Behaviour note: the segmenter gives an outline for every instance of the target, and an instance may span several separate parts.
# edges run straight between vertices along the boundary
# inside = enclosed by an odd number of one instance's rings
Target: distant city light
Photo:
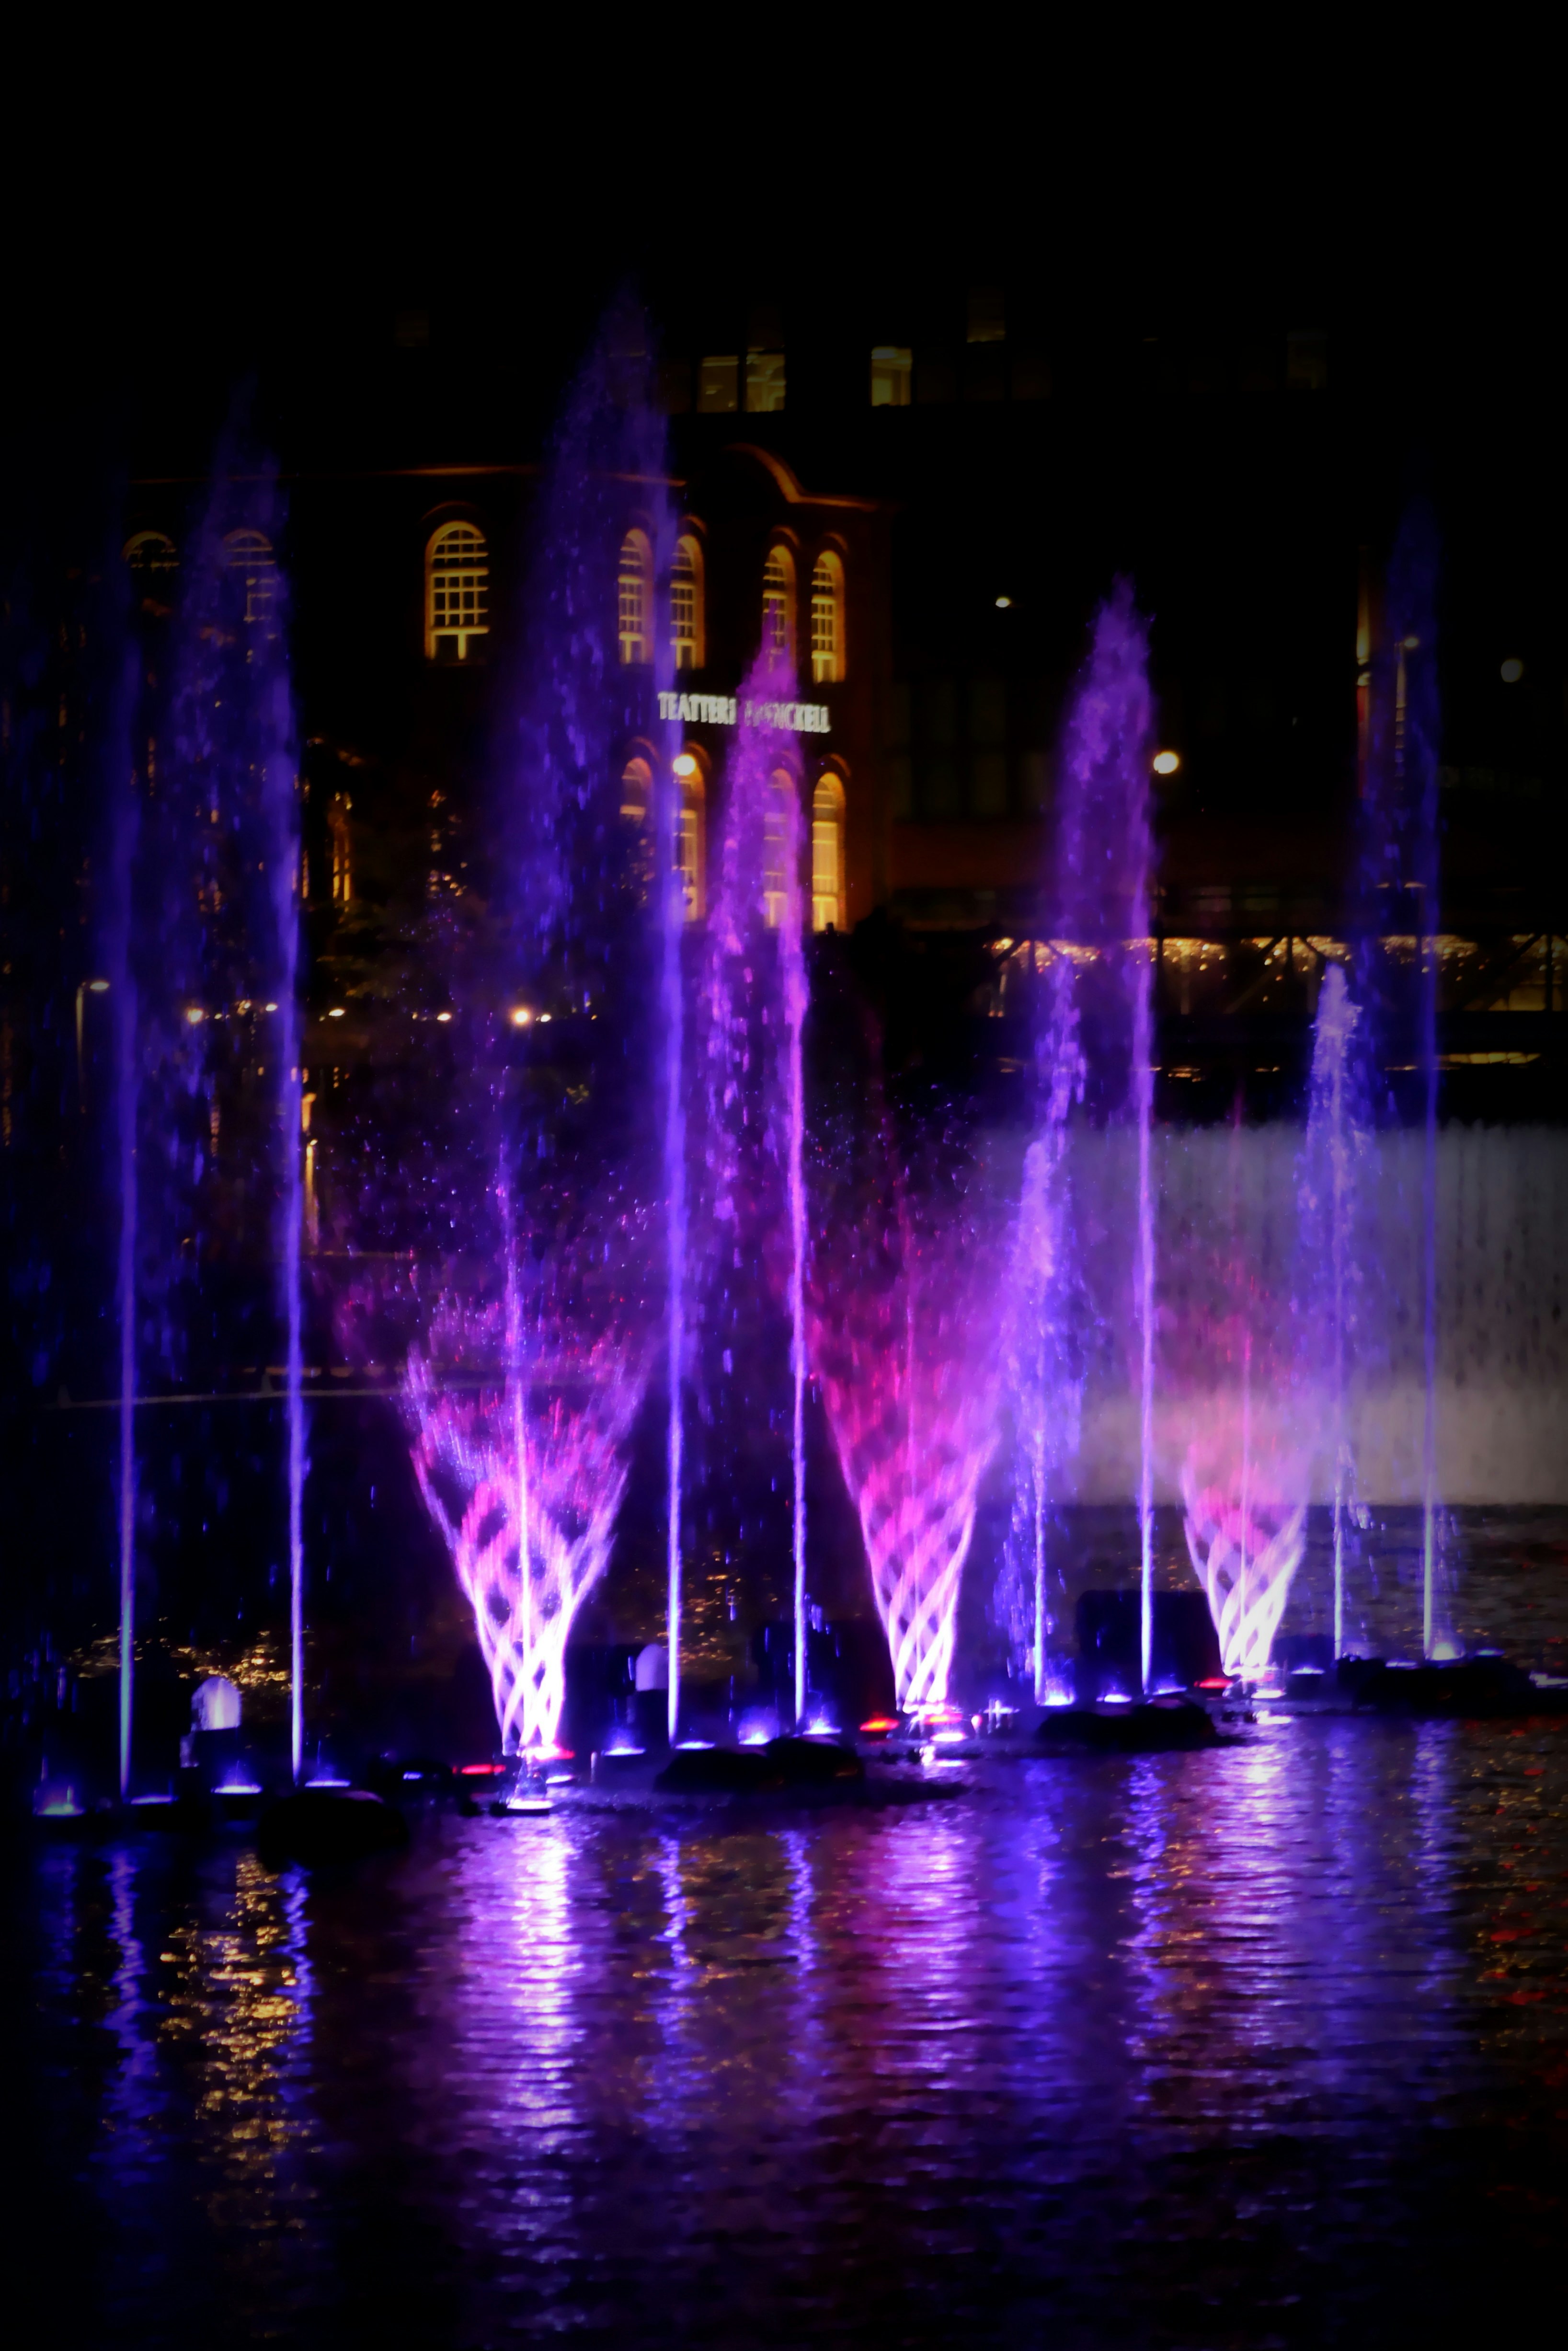
[[[269,1013],[275,1013],[278,1008],[275,1002],[269,1002],[265,1005],[264,1009]]]
[[[110,983],[105,978],[94,978],[88,983],[88,992],[97,993],[108,992]]]
[[[1519,682],[1523,674],[1523,662],[1517,657],[1511,657],[1502,663],[1501,669],[1501,675],[1503,682],[1511,684]]]
[[[512,1024],[521,1029],[530,1025],[534,1017],[531,1008],[525,1006],[520,1006],[514,1008],[510,1016]]]
[[[541,1024],[548,1023],[553,1017],[547,1012],[542,1012],[538,1015],[538,1019]]]
[[[999,610],[1012,609],[1012,601],[1011,597],[1004,594],[995,598],[995,608]]]
[[[337,1007],[328,1008],[327,1017],[336,1019],[345,1017],[344,1008]]]
[[[1155,773],[1161,776],[1174,775],[1179,769],[1180,765],[1179,754],[1171,749],[1163,749],[1156,754],[1152,763]]]
[[[673,770],[676,775],[684,778],[689,778],[697,774],[699,770],[699,762],[693,755],[689,753],[682,753],[677,757],[673,763]]]
[[[452,1019],[452,1016],[450,1010],[444,1010],[438,1013],[435,1017],[438,1022],[441,1024],[449,1023]]]
[[[197,1005],[187,1008],[186,1019],[190,1025],[198,1025],[205,1019],[204,1009]]]

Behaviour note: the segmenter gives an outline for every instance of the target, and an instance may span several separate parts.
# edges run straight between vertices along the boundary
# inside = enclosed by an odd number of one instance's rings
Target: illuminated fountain
[[[1434,517],[1418,503],[1406,514],[1392,553],[1376,643],[1369,615],[1364,615],[1360,902],[1356,915],[1356,995],[1370,1015],[1363,1050],[1376,1107],[1393,1120],[1385,1069],[1402,1069],[1415,1075],[1422,1117],[1419,1198],[1406,1209],[1420,1235],[1420,1286],[1424,1403],[1421,1444],[1423,1651],[1431,1656],[1438,1643],[1439,1505],[1437,1471],[1437,1200],[1438,1062],[1436,1014],[1440,945],[1438,791],[1439,730],[1437,671],[1437,539]],[[1390,1318],[1396,1302],[1384,1297],[1378,1311]]]
[[[788,1497],[794,1719],[804,1720],[806,1700],[805,1406],[806,1371],[803,1039],[809,989],[805,960],[801,804],[793,737],[769,722],[775,708],[794,699],[794,675],[776,650],[765,644],[741,690],[741,721],[726,768],[719,885],[710,908],[702,972],[701,1014],[705,1069],[702,1192],[707,1259],[702,1280],[710,1418],[722,1429],[766,1413],[767,1369],[756,1360],[760,1301],[782,1301],[787,1330],[789,1387]],[[721,1479],[734,1468],[716,1445],[711,1466]]]
[[[1046,907],[1044,987],[1036,1025],[1036,1128],[1027,1153],[1013,1255],[1008,1355],[1019,1456],[1014,1519],[1033,1593],[1032,1675],[1037,1701],[1046,1696],[1046,1523],[1075,1450],[1090,1358],[1106,1332],[1131,1337],[1130,1381],[1137,1397],[1142,1681],[1148,1682],[1152,1646],[1155,1264],[1152,1118],[1152,963],[1148,946],[1151,848],[1148,809],[1152,722],[1146,630],[1126,582],[1120,582],[1096,617],[1090,656],[1074,698],[1064,737],[1053,888]],[[1109,1290],[1095,1294],[1094,1279],[1107,1264],[1104,1186],[1081,1149],[1085,1126],[1130,1138],[1136,1156],[1130,1249],[1109,1248]]]
[[[119,1220],[117,1281],[119,1373],[120,1789],[130,1778],[138,1494],[134,1412],[140,1381],[210,1389],[228,1353],[282,1354],[291,1667],[290,1755],[297,1777],[303,1753],[303,1492],[306,1464],[302,1377],[299,953],[299,792],[281,574],[273,550],[284,518],[270,472],[223,444],[207,511],[183,554],[166,700],[150,680],[134,720],[139,756],[129,794],[115,793],[108,953],[114,1019]],[[265,1237],[262,1271],[226,1280],[215,1269],[239,1234]]]
[[[1002,1260],[981,1172],[961,1150],[940,1139],[906,1170],[874,1088],[868,1117],[833,1170],[812,1275],[812,1357],[846,1485],[857,1510],[878,1614],[889,1646],[898,1708],[911,1714],[949,1700],[960,1583],[974,1530],[981,1480],[998,1442]]]
[[[580,1603],[605,1571],[629,1468],[629,1437],[645,1392],[651,1356],[651,1319],[626,1307],[636,1288],[635,1267],[616,1263],[610,1236],[618,1227],[597,1226],[551,1253],[542,1294],[525,1295],[526,1272],[510,1231],[504,1298],[463,1303],[448,1298],[435,1318],[426,1348],[410,1352],[404,1385],[416,1479],[470,1603],[492,1688],[504,1753],[549,1755],[556,1744],[564,1701],[566,1648]]]
[[[1333,1593],[1333,1654],[1345,1652],[1347,1540],[1357,1497],[1356,1460],[1350,1417],[1351,1390],[1362,1320],[1362,1269],[1357,1239],[1373,1157],[1365,1098],[1364,1071],[1355,1047],[1361,1017],[1340,964],[1330,963],[1324,974],[1316,1013],[1306,1141],[1297,1179],[1298,1232],[1297,1309],[1302,1320],[1301,1393],[1303,1412],[1318,1410],[1332,1489]]]

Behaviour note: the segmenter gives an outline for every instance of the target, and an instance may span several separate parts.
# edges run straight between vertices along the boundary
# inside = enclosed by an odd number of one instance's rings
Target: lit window
[[[352,804],[347,794],[334,794],[328,811],[328,829],[330,842],[331,897],[333,904],[346,907],[352,896],[351,843],[348,816]]]
[[[750,413],[767,413],[782,412],[785,405],[785,359],[783,350],[749,349],[746,355],[745,407]]]
[[[680,782],[680,802],[677,852],[678,866],[685,902],[686,921],[700,921],[705,913],[705,789],[700,766],[694,755],[685,754],[675,768]]]
[[[901,407],[910,403],[912,371],[912,350],[902,347],[873,347],[870,357],[870,405]]]
[[[683,536],[677,543],[672,568],[670,591],[670,630],[674,665],[677,670],[700,670],[704,664],[703,625],[704,622],[702,562],[700,543],[691,536]]]
[[[174,541],[164,533],[150,529],[135,533],[121,551],[140,593],[156,595],[170,583],[178,568],[178,557]]]
[[[776,546],[768,557],[763,574],[762,643],[764,653],[772,659],[785,663],[793,658],[794,568],[789,549]]]
[[[624,666],[645,664],[651,657],[649,638],[649,582],[650,554],[649,539],[642,530],[633,528],[623,539],[619,556],[618,584],[619,660]]]
[[[633,830],[640,831],[646,820],[651,795],[651,772],[648,762],[639,756],[628,760],[622,773],[620,815]]]
[[[732,355],[709,356],[700,360],[697,408],[701,413],[728,413],[738,409],[739,356]]]
[[[844,843],[845,798],[842,782],[830,772],[820,778],[814,793],[812,818],[812,922],[814,931],[844,928]]]
[[[488,554],[483,534],[470,521],[452,521],[439,528],[428,544],[426,559],[426,651],[430,660],[450,659],[460,663],[470,659],[476,642],[488,634]]]
[[[247,623],[262,622],[271,616],[277,591],[275,558],[271,543],[260,531],[243,528],[226,535],[223,543],[228,567],[242,577],[245,601],[244,617]]]
[[[778,928],[784,924],[791,897],[789,862],[796,779],[787,769],[780,768],[773,773],[764,819],[763,874],[764,916],[768,928]]]
[[[813,569],[811,597],[811,652],[813,681],[816,684],[839,682],[845,676],[844,569],[839,555],[830,550],[820,554]]]

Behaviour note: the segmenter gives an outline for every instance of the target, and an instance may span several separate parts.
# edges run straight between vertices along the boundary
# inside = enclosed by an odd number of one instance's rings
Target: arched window
[[[174,541],[161,531],[148,529],[134,534],[125,544],[121,554],[141,592],[156,593],[159,584],[168,582],[178,569],[178,557]]]
[[[335,793],[329,805],[327,820],[330,844],[331,897],[334,905],[347,906],[352,896],[351,838],[348,819],[352,805],[351,799],[347,794]]]
[[[765,655],[784,663],[793,658],[794,637],[794,566],[789,549],[776,545],[769,554],[763,571],[762,643]]]
[[[678,671],[701,669],[705,662],[702,557],[699,541],[687,534],[677,542],[671,574],[670,591],[670,632],[674,665]]]
[[[650,554],[649,538],[641,529],[634,528],[626,534],[619,552],[618,587],[619,658],[623,666],[645,664],[652,657],[649,626]]]
[[[769,928],[780,928],[787,916],[793,894],[790,855],[794,831],[796,781],[790,770],[781,768],[773,772],[764,819],[763,898],[765,922]]]
[[[845,676],[844,569],[840,557],[830,549],[819,555],[813,570],[811,592],[811,656],[814,683],[837,683]]]
[[[228,567],[242,577],[245,600],[244,618],[248,624],[270,619],[277,593],[276,563],[271,542],[259,530],[241,528],[225,535],[223,542]]]
[[[680,785],[680,818],[676,853],[685,902],[686,921],[698,922],[705,914],[705,857],[706,853],[705,789],[701,765],[695,755],[685,751],[676,759],[675,771]]]
[[[652,780],[650,768],[647,760],[639,756],[629,758],[624,768],[621,778],[620,815],[634,831],[641,831],[645,825],[651,797]]]
[[[812,925],[814,931],[844,928],[844,841],[845,799],[842,782],[831,772],[823,774],[814,792],[812,816]]]
[[[431,537],[426,550],[426,650],[429,660],[463,663],[472,658],[478,641],[488,634],[488,553],[483,533],[472,522],[458,519],[441,526]]]

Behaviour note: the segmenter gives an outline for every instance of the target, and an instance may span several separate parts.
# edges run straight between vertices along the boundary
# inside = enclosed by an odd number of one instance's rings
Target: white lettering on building
[[[658,697],[659,717],[666,721],[732,728],[739,724],[801,734],[827,734],[830,730],[830,714],[826,705],[795,702],[747,702],[742,706],[737,697],[659,691]]]

